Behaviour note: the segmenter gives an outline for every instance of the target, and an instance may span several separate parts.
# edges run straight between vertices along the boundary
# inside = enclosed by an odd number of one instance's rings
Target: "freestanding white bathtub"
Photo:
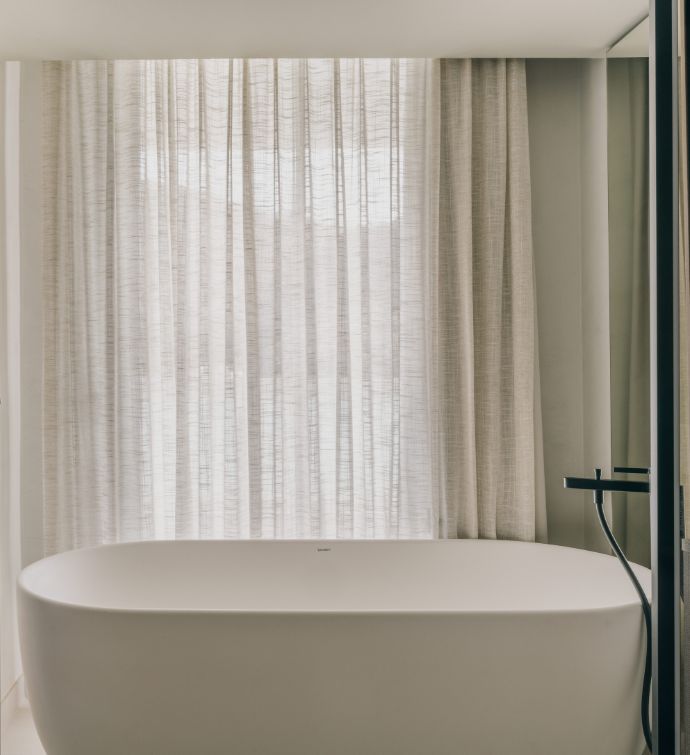
[[[29,694],[38,732],[49,755],[488,755],[640,755],[644,749],[639,720],[644,634],[642,616],[636,595],[614,558],[556,546],[486,541],[354,542],[182,541],[118,545],[71,552],[43,560],[25,569],[19,580],[21,643]],[[648,586],[649,572],[637,569]]]

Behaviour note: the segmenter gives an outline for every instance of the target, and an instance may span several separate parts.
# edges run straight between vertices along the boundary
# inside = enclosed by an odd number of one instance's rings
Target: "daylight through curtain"
[[[454,536],[534,538],[539,535],[539,426],[535,425],[534,312],[525,77],[521,61],[374,60],[210,60],[47,63],[44,70],[45,136],[44,510],[47,551],[140,538],[336,537],[379,538]]]

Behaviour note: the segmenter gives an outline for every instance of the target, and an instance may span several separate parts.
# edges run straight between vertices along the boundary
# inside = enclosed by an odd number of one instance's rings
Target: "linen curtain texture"
[[[523,61],[371,60],[54,61],[44,65],[45,136],[44,511],[47,552],[108,542],[153,538],[543,538],[543,502],[535,455],[540,447],[534,329],[535,325],[525,73]]]

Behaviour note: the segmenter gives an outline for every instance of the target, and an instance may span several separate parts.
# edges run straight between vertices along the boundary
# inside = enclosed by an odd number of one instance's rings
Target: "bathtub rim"
[[[418,617],[427,616],[508,616],[512,617],[589,615],[642,609],[636,595],[625,601],[617,601],[609,605],[584,607],[512,609],[384,608],[349,609],[317,608],[302,609],[282,608],[188,608],[107,606],[57,599],[31,588],[27,583],[33,571],[45,567],[46,563],[68,554],[116,549],[128,546],[144,546],[154,544],[178,544],[193,543],[226,544],[239,543],[270,547],[274,543],[312,545],[373,544],[377,545],[433,543],[442,547],[452,547],[464,542],[479,542],[472,538],[446,539],[324,539],[202,539],[187,538],[181,539],[140,540],[106,544],[70,550],[47,556],[23,568],[16,579],[17,599],[24,597],[57,608],[96,613],[127,615],[211,616],[215,615],[242,616],[354,616],[401,616]],[[484,541],[488,543],[509,543],[531,548],[535,547],[561,551],[580,551],[588,557],[616,560],[615,556],[568,546],[534,542],[496,539]],[[638,564],[632,564],[647,594],[651,596],[651,570]]]

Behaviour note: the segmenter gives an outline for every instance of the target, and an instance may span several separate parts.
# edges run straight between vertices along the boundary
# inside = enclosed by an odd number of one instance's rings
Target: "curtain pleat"
[[[444,455],[447,460],[445,501],[441,530],[446,536],[526,539],[544,538],[535,525],[544,521],[538,507],[544,507],[535,459],[539,447],[535,374],[535,299],[532,251],[531,206],[525,72],[523,60],[445,60],[441,62],[441,161],[439,213],[439,343],[438,350]]]
[[[535,539],[538,507],[534,304],[524,63],[516,61],[371,60],[222,60],[71,62],[45,63],[45,368],[44,385],[45,525],[47,553],[99,543],[147,538],[476,537]]]

